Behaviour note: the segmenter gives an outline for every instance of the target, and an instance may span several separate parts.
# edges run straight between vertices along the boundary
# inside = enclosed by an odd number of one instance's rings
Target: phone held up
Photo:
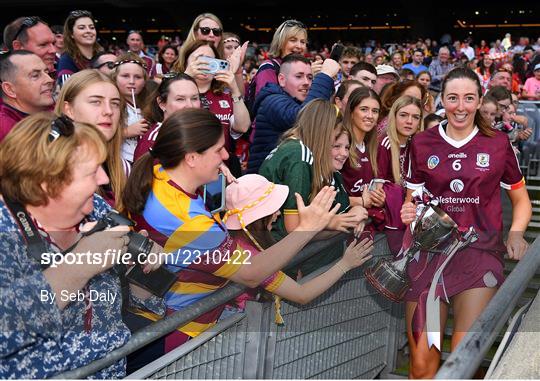
[[[341,57],[342,54],[345,47],[344,45],[337,43],[333,45],[329,58],[330,58],[338,62]]]
[[[229,68],[229,63],[228,61],[215,58],[207,56],[200,56],[199,59],[206,62],[210,68],[207,70],[202,71],[207,74],[214,74],[218,72],[219,71],[227,71]]]

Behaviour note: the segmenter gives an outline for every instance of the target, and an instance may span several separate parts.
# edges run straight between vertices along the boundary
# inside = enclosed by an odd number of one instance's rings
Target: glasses
[[[13,40],[16,40],[19,35],[26,29],[30,28],[36,25],[40,22],[42,22],[40,18],[36,16],[33,16],[29,17],[25,17],[22,21],[13,38]]]
[[[108,69],[112,70],[115,66],[115,62],[111,61],[107,61],[95,66],[94,69],[100,69],[105,66],[107,66]]]
[[[69,16],[76,18],[86,17],[93,18],[92,13],[86,10],[74,10],[69,13]]]
[[[162,78],[167,79],[173,79],[179,77],[181,73],[172,71],[167,73],[166,73],[162,75]]]
[[[210,32],[212,32],[214,36],[221,36],[223,31],[222,30],[221,28],[220,28],[201,27],[198,28],[201,33],[201,34],[206,36],[210,34]]]
[[[51,121],[51,131],[49,132],[48,139],[49,143],[53,142],[62,136],[69,137],[73,135],[74,131],[74,126],[73,122],[68,116],[63,115]]]
[[[284,27],[299,27],[303,29],[307,29],[305,25],[301,22],[297,20],[288,20],[283,23]]]

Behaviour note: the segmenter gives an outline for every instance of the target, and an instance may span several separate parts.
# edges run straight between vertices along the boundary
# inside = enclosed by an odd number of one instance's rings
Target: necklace
[[[403,154],[400,153],[399,159],[400,165],[400,185],[405,186],[405,175],[406,175],[404,167],[405,165],[405,158],[407,157],[410,144],[410,138],[409,136],[405,145],[403,152]]]

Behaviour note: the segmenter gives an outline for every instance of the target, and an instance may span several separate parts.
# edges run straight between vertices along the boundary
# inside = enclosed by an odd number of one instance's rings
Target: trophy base
[[[364,274],[369,283],[381,294],[388,299],[394,302],[401,302],[410,286],[410,282],[408,279],[406,274],[404,276],[396,271],[393,267],[390,262],[385,259],[381,259],[374,267],[364,269]]]

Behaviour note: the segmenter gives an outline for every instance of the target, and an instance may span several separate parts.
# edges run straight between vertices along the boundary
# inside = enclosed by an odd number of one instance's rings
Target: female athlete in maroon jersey
[[[453,306],[454,324],[451,347],[455,348],[492,297],[503,280],[503,256],[506,249],[510,258],[518,260],[522,258],[528,246],[523,237],[531,216],[531,205],[521,172],[507,137],[503,133],[493,130],[479,112],[482,99],[482,87],[476,74],[468,68],[460,68],[450,71],[442,85],[442,101],[446,111],[447,121],[414,137],[411,146],[411,172],[407,180],[407,197],[400,213],[404,224],[410,224],[415,216],[415,206],[410,202],[413,189],[423,185],[438,199],[442,208],[462,227],[474,226],[479,235],[479,240],[456,254],[444,269],[437,295],[441,297],[441,325],[440,332],[444,332],[449,303]],[[415,310],[421,311],[425,303],[427,292],[434,274],[445,256],[435,255],[430,262],[425,252],[409,265],[409,275],[414,281],[411,289],[406,296],[406,319],[411,358],[411,378],[433,378],[440,364],[440,352],[435,348],[429,348],[423,320]],[[505,249],[502,239],[502,213],[499,186],[506,188],[513,207],[513,218]]]
[[[407,95],[403,95],[395,101],[389,113],[387,135],[382,139],[377,151],[377,163],[380,177],[393,182],[399,185],[403,185],[409,168],[409,151],[411,138],[418,132],[423,130],[422,106],[420,100],[415,97]]]
[[[350,93],[344,114],[344,125],[353,133],[353,141],[355,149],[351,151],[351,156],[341,171],[347,192],[353,205],[361,205],[368,209],[373,206],[380,207],[384,206],[385,196],[383,189],[369,191],[368,186],[371,180],[378,175],[376,160],[377,156],[377,135],[375,127],[378,119],[380,108],[380,99],[374,91],[365,87],[361,87]]]

